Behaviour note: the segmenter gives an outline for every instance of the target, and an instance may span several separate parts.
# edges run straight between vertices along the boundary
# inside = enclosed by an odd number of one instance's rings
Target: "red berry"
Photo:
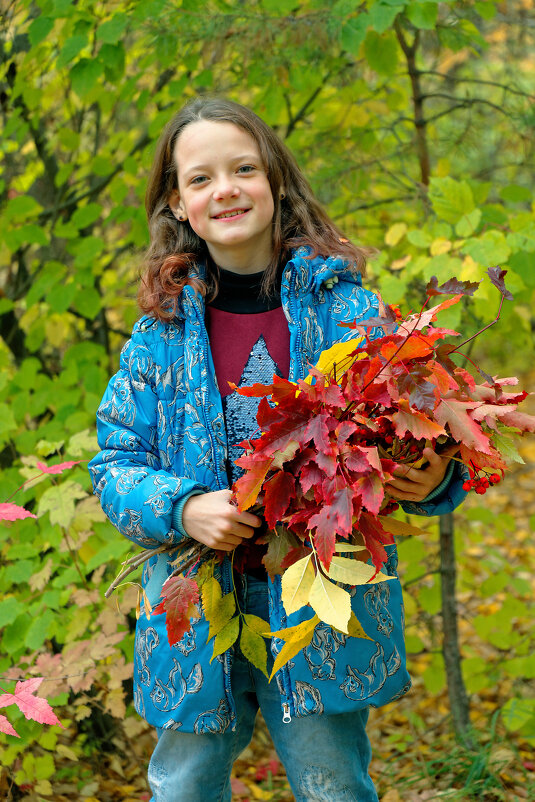
[[[463,488],[463,490],[468,491],[472,488],[472,484],[471,481],[465,481],[462,486]]]
[[[477,486],[475,490],[476,493],[482,495],[480,494],[485,494],[486,490],[484,487],[478,486]]]
[[[392,444],[393,443],[393,439],[392,435],[387,435],[384,437],[384,441],[388,444]]]
[[[490,475],[489,480],[492,484],[496,484],[500,482],[501,481],[501,477],[496,473]]]

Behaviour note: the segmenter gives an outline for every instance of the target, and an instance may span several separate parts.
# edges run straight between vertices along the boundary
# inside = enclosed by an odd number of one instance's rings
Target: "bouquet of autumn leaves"
[[[481,493],[501,479],[510,459],[519,459],[512,436],[535,429],[535,418],[516,410],[528,393],[505,389],[517,385],[517,378],[494,378],[477,369],[485,381],[478,385],[471,374],[452,360],[454,353],[463,356],[461,348],[499,319],[503,300],[513,298],[502,281],[506,271],[490,267],[487,275],[502,295],[496,320],[457,346],[451,341],[460,333],[434,325],[440,313],[473,293],[479,284],[453,279],[440,286],[434,277],[426,288],[427,298],[421,310],[404,318],[390,307],[382,307],[380,316],[351,326],[356,336],[325,350],[305,380],[293,382],[274,376],[273,384],[236,388],[243,396],[261,397],[257,418],[260,434],[256,439],[243,443],[245,453],[236,462],[246,471],[233,488],[239,509],[260,509],[268,525],[264,563],[271,576],[281,575],[283,605],[288,615],[308,604],[316,614],[302,625],[270,634],[267,625],[236,612],[232,598],[223,597],[214,576],[174,576],[166,581],[156,612],[167,612],[168,633],[173,642],[190,627],[190,617],[198,617],[199,588],[201,584],[204,611],[210,622],[215,656],[237,640],[241,615],[241,650],[259,667],[266,665],[260,641],[271,634],[287,641],[276,661],[272,674],[310,641],[316,624],[321,620],[341,632],[355,636],[368,637],[351,611],[351,597],[347,587],[391,579],[381,571],[387,559],[386,545],[393,544],[396,534],[413,534],[419,530],[389,516],[398,505],[386,497],[385,486],[397,465],[421,466],[423,449],[430,445],[437,453],[456,444],[460,447],[455,458],[467,466],[470,477],[463,486]],[[454,296],[428,309],[431,298],[445,294]],[[176,570],[184,573],[183,560]]]

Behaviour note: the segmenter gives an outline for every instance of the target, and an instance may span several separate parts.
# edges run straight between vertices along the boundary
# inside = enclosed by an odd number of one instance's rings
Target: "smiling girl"
[[[270,581],[263,564],[264,547],[254,542],[262,519],[231,504],[231,486],[240,473],[233,460],[241,453],[238,444],[255,433],[258,400],[232,393],[229,384],[271,383],[274,373],[298,381],[323,350],[352,333],[336,324],[378,315],[378,297],[362,287],[367,252],[348,241],[319,205],[290,152],[271,129],[249,109],[224,99],[198,99],[185,106],[168,124],[159,141],[145,199],[151,238],[138,300],[143,313],[122,353],[120,370],[110,382],[97,416],[100,453],[89,463],[93,484],[108,518],[127,537],[147,549],[163,544],[187,545],[193,539],[226,555],[216,570],[224,594],[236,587],[241,610],[269,620],[272,632],[287,625],[278,579]],[[411,685],[405,664],[401,586],[396,578],[369,588],[356,588],[353,609],[373,640],[353,639],[320,624],[311,645],[278,672],[271,683],[233,647],[214,661],[203,615],[177,645],[169,647],[163,615],[149,616],[142,610],[137,624],[135,654],[135,706],[157,730],[158,740],[148,770],[154,802],[227,802],[231,798],[230,773],[234,761],[251,740],[257,710],[261,709],[297,801],[376,802],[378,796],[368,773],[371,751],[365,729],[369,707],[383,705],[404,694]],[[452,510],[464,495],[455,464],[427,449],[427,468],[398,471],[386,490],[410,511],[430,515]],[[151,605],[157,604],[163,583],[172,570],[167,552],[151,559],[143,571],[143,585]],[[240,546],[244,573],[233,573],[230,556]],[[389,571],[395,578],[396,548],[390,546]],[[281,643],[273,639],[274,655]]]

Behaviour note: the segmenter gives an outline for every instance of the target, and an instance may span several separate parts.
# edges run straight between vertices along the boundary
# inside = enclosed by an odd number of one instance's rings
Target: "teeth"
[[[220,214],[221,215],[217,215],[217,219],[226,218],[238,215],[243,213],[247,210],[237,210],[232,212]]]

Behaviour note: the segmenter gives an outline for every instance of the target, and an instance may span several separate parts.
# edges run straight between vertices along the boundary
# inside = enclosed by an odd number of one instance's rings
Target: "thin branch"
[[[458,83],[474,83],[496,87],[513,94],[521,96],[531,100],[535,99],[535,95],[515,89],[508,85],[493,81],[473,78],[458,78],[452,75],[430,70],[419,70],[418,72],[423,75],[434,75],[438,77]]]

